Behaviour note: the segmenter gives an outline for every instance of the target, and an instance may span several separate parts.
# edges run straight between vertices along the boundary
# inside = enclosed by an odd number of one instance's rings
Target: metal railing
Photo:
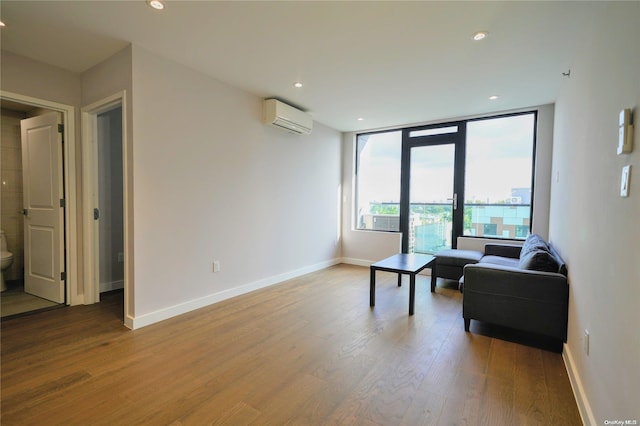
[[[531,204],[483,203],[464,203],[464,219],[463,236],[470,236],[515,239],[525,239],[529,231],[531,208]],[[432,253],[451,247],[452,221],[453,211],[451,202],[440,203],[411,203],[410,207],[409,240],[410,251],[425,253]],[[358,219],[359,229],[369,229],[395,232],[399,231],[399,203],[387,202],[371,204],[369,214],[360,215]]]

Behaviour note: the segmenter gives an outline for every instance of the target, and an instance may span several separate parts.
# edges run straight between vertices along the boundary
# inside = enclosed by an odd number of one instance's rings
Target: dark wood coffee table
[[[375,306],[375,274],[377,270],[398,273],[398,286],[401,286],[402,274],[408,274],[410,277],[409,314],[414,315],[415,293],[415,276],[424,269],[428,267],[432,267],[435,261],[435,257],[430,255],[418,254],[410,254],[400,253],[375,263],[370,266],[370,307]]]

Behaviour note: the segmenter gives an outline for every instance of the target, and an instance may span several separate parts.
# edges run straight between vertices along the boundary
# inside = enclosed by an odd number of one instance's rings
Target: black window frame
[[[408,212],[403,210],[403,201],[408,198],[409,189],[406,176],[408,172],[405,160],[411,147],[409,134],[414,131],[443,128],[458,126],[462,137],[461,147],[456,144],[456,167],[454,171],[459,208],[464,212],[465,206],[464,196],[466,185],[465,178],[466,166],[467,124],[473,122],[533,114],[533,135],[531,159],[532,163],[531,182],[531,197],[528,230],[531,234],[534,219],[536,164],[538,133],[538,109],[504,113],[472,118],[448,121],[426,125],[418,125],[355,133],[354,166],[354,213],[355,230],[364,231],[387,232],[402,232],[407,223]],[[398,132],[402,132],[400,183],[400,198],[399,202],[400,210],[400,230],[377,230],[358,227],[358,174],[360,166],[360,158],[357,145],[359,136]],[[451,244],[455,248],[457,237],[488,239],[505,241],[514,240],[519,240],[523,238],[508,238],[492,236],[465,235],[463,223],[464,217],[463,212],[459,223],[454,224],[454,237]],[[461,165],[461,170],[456,169]],[[405,244],[403,240],[403,252]]]

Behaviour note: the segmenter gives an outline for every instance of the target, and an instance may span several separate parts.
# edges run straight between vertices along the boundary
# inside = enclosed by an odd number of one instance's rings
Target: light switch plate
[[[621,182],[620,195],[622,197],[628,197],[629,187],[629,183],[631,170],[631,166],[627,165],[622,168]]]
[[[628,108],[622,110],[619,115],[619,134],[617,154],[619,155],[632,152],[633,148],[633,134],[634,130],[633,119],[633,111]]]

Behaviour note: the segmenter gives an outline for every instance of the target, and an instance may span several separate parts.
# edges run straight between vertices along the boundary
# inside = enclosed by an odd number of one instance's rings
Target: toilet
[[[5,282],[4,276],[4,272],[12,265],[13,261],[13,254],[8,251],[6,241],[5,235],[4,231],[0,231],[1,235],[1,270],[2,272],[0,276],[1,281],[0,286],[0,291],[5,291],[7,288]]]

